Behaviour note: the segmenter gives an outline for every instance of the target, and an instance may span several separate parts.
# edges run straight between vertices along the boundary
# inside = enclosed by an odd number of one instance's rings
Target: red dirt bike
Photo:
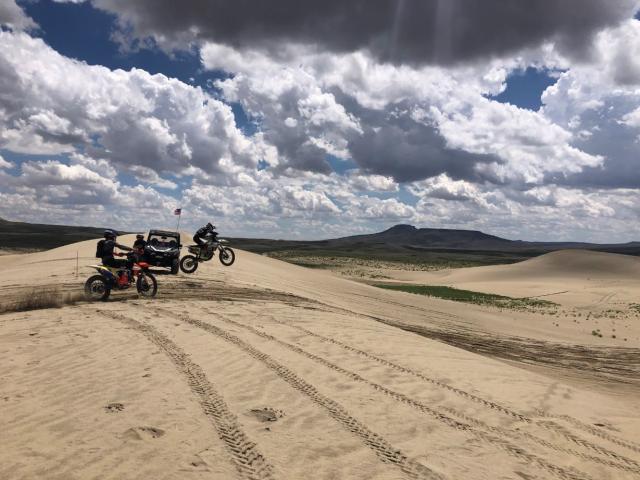
[[[91,276],[85,283],[84,289],[86,297],[92,300],[107,300],[112,290],[124,290],[130,288],[135,284],[137,290],[140,295],[146,297],[154,297],[157,292],[157,282],[153,274],[148,271],[149,264],[145,262],[137,260],[138,256],[134,253],[130,252],[125,256],[135,258],[132,270],[121,267],[111,267],[103,265],[90,265],[100,274]],[[122,257],[126,254],[115,254]]]

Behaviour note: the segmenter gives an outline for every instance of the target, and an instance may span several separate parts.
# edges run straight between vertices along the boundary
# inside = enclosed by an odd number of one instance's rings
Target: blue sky
[[[513,72],[507,79],[505,90],[498,95],[491,97],[496,101],[503,103],[508,103],[524,109],[537,110],[542,106],[542,94],[548,87],[556,83],[558,77],[554,73],[530,67],[523,70]]]
[[[140,68],[152,73],[159,73],[205,87],[209,79],[220,78],[215,73],[202,71],[198,51],[179,51],[170,56],[157,48],[146,48],[125,53],[120,51],[120,45],[111,38],[116,31],[116,16],[95,8],[89,3],[55,3],[51,1],[20,2],[28,15],[36,21],[40,29],[34,33],[54,49],[65,56],[78,59],[93,65],[102,65],[112,69],[123,69]]]
[[[0,85],[0,121],[5,122],[0,134],[1,216],[18,220],[145,228],[172,221],[169,211],[182,206],[188,229],[211,218],[234,234],[275,237],[318,238],[380,230],[400,222],[423,226],[478,229],[512,238],[562,240],[625,241],[637,238],[629,225],[638,219],[636,177],[621,175],[637,157],[640,102],[636,95],[640,66],[628,53],[640,38],[640,23],[632,19],[634,10],[608,11],[605,19],[597,0],[584,9],[584,29],[574,25],[573,10],[558,6],[527,18],[502,9],[492,0],[455,15],[479,18],[475,8],[483,8],[487,24],[452,18],[438,20],[466,26],[466,30],[411,31],[407,16],[393,19],[394,43],[391,49],[376,39],[389,37],[378,20],[360,17],[357,29],[348,20],[356,3],[328,2],[322,10],[291,4],[286,18],[272,18],[269,10],[235,14],[229,3],[225,25],[201,0],[190,0],[180,8],[163,10],[147,0],[132,4],[103,0],[76,2],[19,1],[0,22],[4,25],[0,45],[0,73],[15,80]],[[341,19],[331,37],[324,34],[325,17]],[[429,11],[419,8],[411,15],[428,21]],[[619,0],[630,7],[635,0]]]

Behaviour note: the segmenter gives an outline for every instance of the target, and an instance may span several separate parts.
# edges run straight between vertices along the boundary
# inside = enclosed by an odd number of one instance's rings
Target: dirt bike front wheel
[[[89,300],[93,300],[106,301],[111,293],[111,290],[106,281],[104,277],[100,275],[94,275],[89,278],[85,283],[84,288],[85,295]]]
[[[186,255],[181,259],[180,264],[180,269],[185,273],[193,273],[197,270],[198,266],[198,261],[196,257],[192,255]]]
[[[136,283],[136,287],[138,292],[141,296],[150,298],[155,296],[157,292],[157,282],[153,274],[149,272],[141,272],[138,276]]]
[[[228,247],[224,247],[220,249],[219,255],[219,259],[222,264],[226,266],[229,266],[233,264],[235,260],[235,254],[233,250]]]
[[[177,258],[173,260],[170,269],[170,273],[174,275],[178,274],[179,270],[179,261]]]

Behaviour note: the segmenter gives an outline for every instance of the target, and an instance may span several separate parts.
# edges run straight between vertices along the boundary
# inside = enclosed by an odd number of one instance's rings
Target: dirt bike
[[[190,245],[187,248],[191,255],[185,255],[180,262],[180,269],[185,273],[192,273],[196,271],[200,262],[208,261],[212,259],[216,251],[219,251],[218,257],[221,263],[226,266],[232,265],[235,260],[235,253],[231,248],[223,245],[228,241],[221,239],[217,239],[217,234],[210,234],[205,237],[205,245]]]
[[[132,287],[134,283],[139,294],[145,297],[154,297],[157,292],[157,282],[153,274],[148,271],[149,264],[141,261],[134,261],[132,271],[122,267],[111,267],[103,265],[90,265],[100,274],[91,276],[85,283],[84,290],[87,297],[92,300],[107,300],[112,290],[124,290]],[[128,257],[133,256],[137,258],[135,254],[129,252]],[[125,254],[115,254],[122,257]]]

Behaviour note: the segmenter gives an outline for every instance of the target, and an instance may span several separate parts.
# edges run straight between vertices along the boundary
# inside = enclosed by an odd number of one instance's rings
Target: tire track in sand
[[[223,398],[216,390],[208,379],[200,366],[190,360],[189,356],[176,344],[151,325],[142,323],[118,313],[104,310],[96,310],[99,314],[118,321],[141,333],[162,350],[170,359],[179,371],[186,379],[189,386],[198,399],[206,416],[211,420],[219,436],[224,443],[238,472],[245,478],[252,480],[273,480],[273,468],[258,450],[255,443],[250,441],[239,425],[236,418],[227,406]]]
[[[455,429],[471,433],[483,440],[496,445],[517,458],[526,460],[537,464],[557,475],[562,468],[526,452],[519,447],[499,438],[505,436],[517,441],[525,438],[546,448],[562,453],[609,467],[633,473],[640,474],[640,466],[632,460],[621,457],[616,457],[628,465],[618,463],[571,449],[559,446],[527,432],[514,432],[507,429],[492,426],[452,408],[444,407],[439,411],[411,398],[368,380],[353,372],[349,371],[297,346],[281,340],[271,335],[247,325],[232,320],[219,313],[204,309],[207,313],[218,316],[223,321],[237,327],[242,328],[258,336],[275,342],[288,349],[319,363],[356,381],[366,383],[372,388],[433,417],[451,427]],[[446,416],[442,411],[446,412],[467,422],[467,425]],[[473,429],[471,425],[499,436],[494,436]],[[606,449],[603,454],[610,456]],[[563,477],[560,471],[561,478],[571,478]],[[574,472],[568,472],[570,476]]]
[[[491,434],[473,429],[470,425],[462,423],[424,404],[376,383],[367,380],[355,373],[344,369],[320,357],[305,351],[298,347],[287,343],[247,325],[242,324],[226,318],[217,313],[222,320],[234,326],[245,329],[261,337],[275,342],[295,352],[313,360],[356,381],[362,382],[404,404],[414,408],[435,418],[439,421],[457,430],[470,433],[486,443],[494,444],[512,456],[528,463],[533,463],[564,480],[585,480],[591,478],[587,475],[574,469],[567,469],[551,463],[542,458],[525,451],[521,448]],[[238,338],[211,324],[193,319],[184,314],[179,314],[163,308],[156,307],[154,310],[211,332],[223,332],[227,335],[248,346],[250,345]],[[493,428],[478,421],[488,429]]]
[[[630,441],[618,438],[606,432],[591,425],[584,423],[579,420],[567,415],[551,415],[545,414],[544,417],[551,419],[563,420],[572,425],[576,428],[587,432],[594,436],[604,439],[610,442],[633,451],[640,453],[640,445]]]
[[[369,359],[400,372],[416,377],[423,381],[444,389],[469,400],[500,412],[506,415],[529,424],[534,424],[559,434],[576,444],[633,466],[638,467],[638,463],[623,456],[574,435],[561,426],[553,422],[536,422],[531,418],[494,402],[482,398],[411,369],[372,354],[332,338],[321,335],[294,324],[280,320],[270,315],[269,318],[276,323],[292,328],[325,342],[333,344],[351,352]],[[631,450],[635,452],[640,452],[640,448],[633,443],[609,434],[569,416],[563,415],[541,415],[546,418],[563,420],[571,424],[575,427],[617,445]]]
[[[325,409],[333,419],[362,440],[364,444],[372,450],[382,462],[396,466],[411,479],[438,480],[445,480],[443,476],[424,465],[412,460],[380,435],[372,431],[348,412],[345,408],[335,401],[319,392],[315,387],[286,367],[240,338],[214,325],[192,318],[185,314],[178,313],[159,307],[145,308],[145,309],[179,320],[208,332],[236,346],[269,368],[288,384],[306,396],[316,404]],[[572,478],[570,480],[578,480],[578,477]]]
[[[542,412],[539,416],[552,420],[549,422],[535,423],[541,426],[564,436],[566,431],[562,425],[558,424],[555,420],[563,420],[570,424],[577,429],[610,442],[619,446],[640,454],[640,444],[617,437],[605,431],[567,415],[555,415]],[[388,366],[413,375],[433,384],[449,390],[476,402],[528,423],[533,423],[533,419],[513,411],[498,404],[473,395],[401,366],[392,364],[389,361]],[[392,327],[415,333],[413,330],[404,328],[395,322],[381,318],[357,312],[341,307],[321,302],[317,300],[307,299],[308,301],[322,306],[328,310],[369,319]],[[359,354],[367,356],[377,361],[388,362],[383,359],[378,359],[373,356],[328,337],[324,337],[325,341],[335,344]],[[572,435],[566,438],[578,444],[595,451],[600,451],[601,447],[595,445],[587,440]],[[276,322],[299,329],[319,338],[322,336],[287,322],[282,322],[270,316]],[[614,452],[610,452],[615,459],[618,455]]]

